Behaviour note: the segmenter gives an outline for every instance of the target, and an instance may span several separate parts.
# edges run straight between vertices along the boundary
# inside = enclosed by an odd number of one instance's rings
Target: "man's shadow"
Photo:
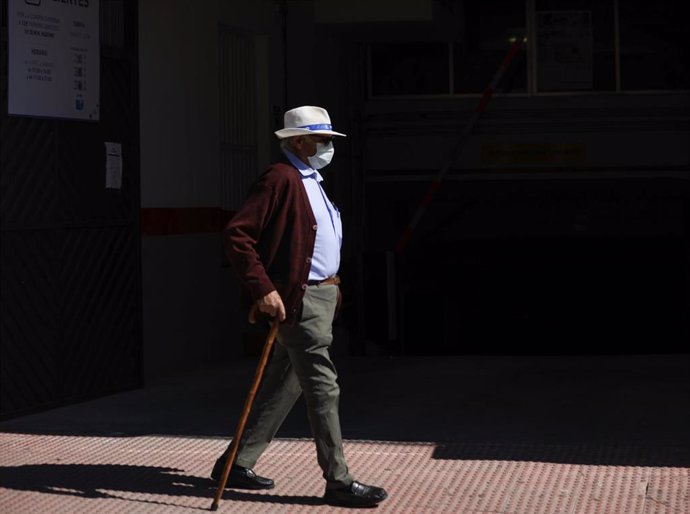
[[[167,502],[118,496],[117,492],[151,495],[196,497],[208,499],[210,505],[217,487],[216,483],[207,478],[184,474],[180,469],[163,467],[109,464],[35,464],[29,465],[0,467],[0,488],[73,496],[84,498],[111,498],[147,503],[175,505]],[[322,498],[314,496],[282,496],[231,490],[225,489],[223,499],[227,500],[307,505],[323,505]]]

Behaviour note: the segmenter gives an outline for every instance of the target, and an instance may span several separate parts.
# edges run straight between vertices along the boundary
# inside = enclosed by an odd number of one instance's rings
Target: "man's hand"
[[[285,307],[280,296],[277,291],[273,291],[257,301],[256,304],[259,310],[273,317],[278,317],[279,321],[284,321],[286,317]]]

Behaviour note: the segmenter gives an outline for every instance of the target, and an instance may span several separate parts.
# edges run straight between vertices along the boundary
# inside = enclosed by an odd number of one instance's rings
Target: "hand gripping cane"
[[[275,340],[280,322],[277,316],[273,322],[269,333],[263,348],[262,354],[257,367],[252,385],[248,394],[232,441],[230,454],[226,460],[214,499],[210,509],[212,511],[217,511],[219,502],[227,482],[230,470],[236,458],[239,442],[243,432],[255,397],[263,375],[266,364]],[[249,314],[249,319],[250,323],[255,323],[255,318],[256,306],[253,306]]]

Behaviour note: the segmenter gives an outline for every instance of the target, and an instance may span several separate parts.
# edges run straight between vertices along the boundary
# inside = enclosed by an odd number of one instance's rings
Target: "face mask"
[[[332,142],[328,142],[327,144],[321,143],[316,143],[316,153],[312,156],[308,157],[308,160],[311,167],[315,169],[320,169],[324,167],[330,163],[334,154],[334,148]]]

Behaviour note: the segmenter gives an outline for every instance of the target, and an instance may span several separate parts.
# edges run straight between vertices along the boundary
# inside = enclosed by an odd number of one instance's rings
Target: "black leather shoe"
[[[240,466],[234,465],[230,471],[225,488],[246,489],[258,490],[263,489],[272,489],[275,485],[273,480],[268,478],[258,476],[252,469],[246,468]],[[220,480],[225,462],[222,458],[217,460],[211,473],[211,478],[217,482]]]
[[[387,498],[387,492],[382,488],[367,485],[354,481],[349,487],[334,489],[326,489],[324,500],[327,504],[331,505],[351,507],[371,507],[379,503]]]

